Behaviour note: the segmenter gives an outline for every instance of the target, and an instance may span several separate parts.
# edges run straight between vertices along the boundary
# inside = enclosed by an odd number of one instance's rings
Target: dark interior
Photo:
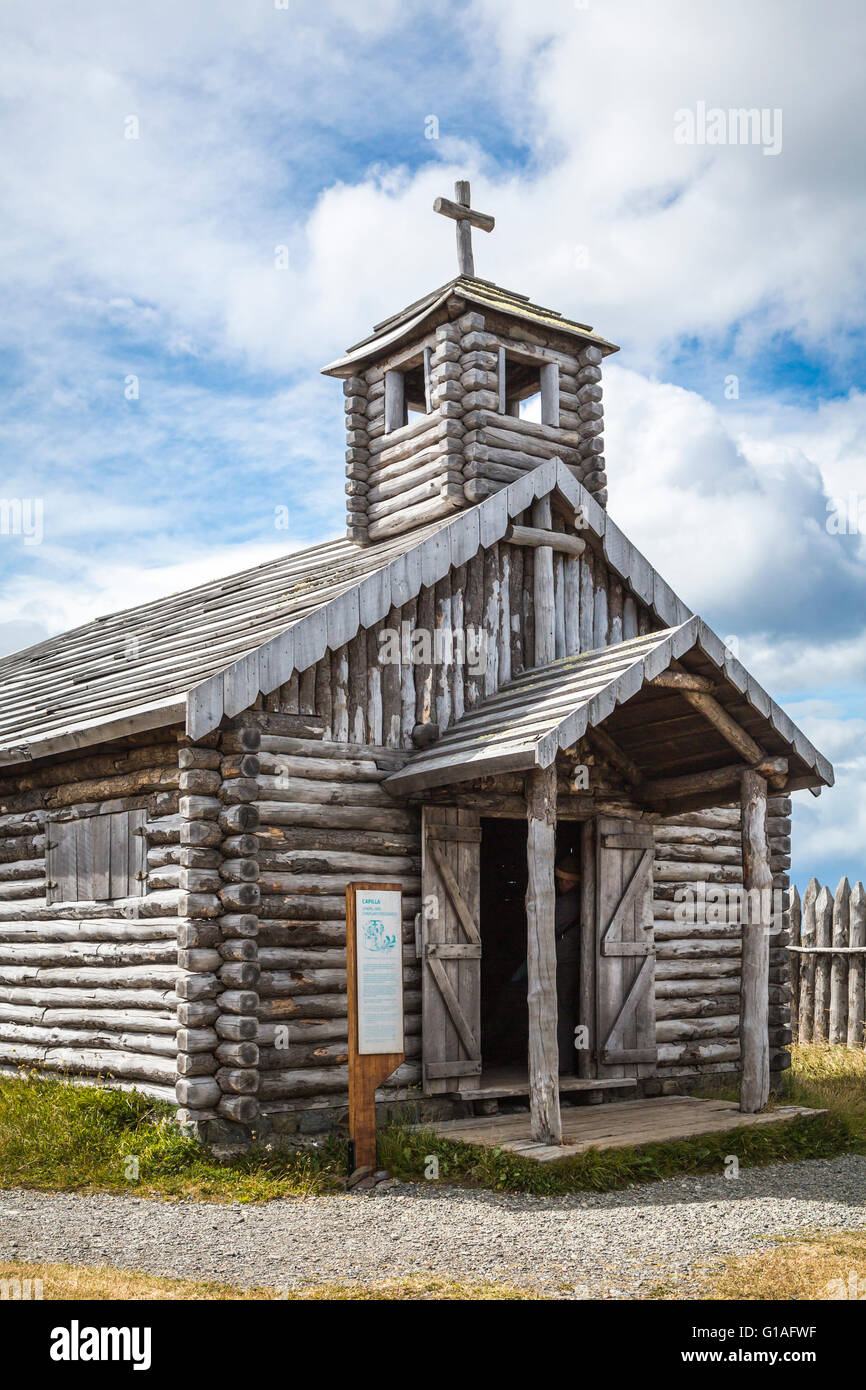
[[[482,956],[481,973],[481,1046],[484,1072],[501,1067],[528,1069],[528,1034],[526,958],[527,828],[525,820],[490,818],[482,820],[481,863],[480,871]],[[557,828],[557,859],[571,850],[579,857],[580,822],[561,822]]]

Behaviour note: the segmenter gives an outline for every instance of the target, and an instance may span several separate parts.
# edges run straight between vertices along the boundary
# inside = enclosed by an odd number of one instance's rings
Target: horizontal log
[[[520,546],[539,547],[546,547],[558,552],[574,556],[582,555],[586,547],[586,542],[581,538],[564,533],[537,528],[508,524],[503,539],[506,543]]]
[[[305,757],[295,754],[262,752],[261,758],[263,776],[278,776],[282,778],[307,778],[317,781],[375,782],[382,782],[391,769],[387,767],[381,768],[373,758],[339,758]]]
[[[322,873],[306,875],[294,872],[280,873],[269,870],[262,870],[259,885],[263,895],[280,894],[295,894],[323,895],[344,893],[350,879],[361,877],[360,870],[351,871],[347,869],[342,872],[333,874]],[[420,876],[403,875],[403,888],[405,893],[420,894]],[[394,881],[394,873],[379,872],[365,872],[365,880],[372,883],[386,883]]]
[[[42,810],[33,810],[24,814],[10,813],[0,814],[0,839],[33,836],[41,832],[46,820],[46,813]]]
[[[177,1074],[182,1077],[214,1075],[218,1067],[218,1063],[211,1052],[201,1052],[189,1053],[178,1051],[176,1056]]]
[[[656,1038],[658,1043],[673,1043],[691,1041],[696,1039],[719,1040],[730,1037],[737,1037],[739,1029],[739,1016],[730,1014],[700,1019],[687,1019],[682,1017],[656,1022]]]
[[[261,800],[265,802],[297,802],[303,804],[313,803],[348,808],[384,807],[390,810],[394,805],[392,797],[377,783],[360,782],[356,783],[264,775],[259,779]]]
[[[664,1067],[683,1062],[698,1063],[728,1061],[738,1060],[740,1054],[739,1043],[731,1040],[723,1041],[699,1041],[679,1043],[666,1043],[658,1046],[658,1066]]]
[[[216,1021],[215,1030],[220,1038],[236,1041],[256,1040],[260,1033],[260,1025],[258,1020],[254,1015],[224,1014]]]
[[[47,840],[45,835],[34,835],[4,839],[0,839],[0,864],[4,864],[32,860],[44,861]]]
[[[262,801],[257,806],[263,825],[270,826],[313,827],[323,829],[359,829],[364,831],[411,832],[419,825],[417,811],[404,810],[395,804],[379,809],[374,807],[342,804],[318,805],[309,803]]]
[[[165,767],[177,767],[177,748],[173,742],[166,744],[155,744],[110,755],[85,756],[69,761],[48,761],[25,772],[19,772],[10,777],[0,778],[0,799],[16,792],[37,789],[52,789],[64,785],[86,785],[106,779],[113,781],[128,774],[140,772],[146,774]]]
[[[183,1000],[177,1002],[177,1020],[179,1025],[186,1028],[208,1027],[215,1024],[220,1015],[221,1006],[216,1003],[214,999],[202,999],[198,1000]]]
[[[657,1022],[663,1021],[738,1015],[739,1005],[739,993],[718,996],[706,994],[671,998],[655,998],[655,1009]]]
[[[178,1078],[176,1085],[176,1098],[180,1105],[196,1110],[217,1105],[222,1095],[221,1089],[213,1077]]]
[[[338,916],[341,910],[345,911],[345,897],[344,893],[339,896],[297,895],[263,896],[260,909],[261,917],[271,920],[324,921],[332,920]],[[420,896],[403,896],[403,910],[404,918],[412,918],[420,908]]]
[[[7,1043],[21,1043],[41,1047],[63,1047],[140,1052],[175,1058],[176,1044],[174,1035],[116,1030],[105,1025],[79,1028],[54,1024],[46,1026],[30,1022],[14,1022],[0,1015],[0,1045]]]
[[[346,994],[341,992],[327,995],[272,996],[261,999],[257,1012],[260,1024],[285,1022],[293,1025],[295,1021],[345,1018],[347,1011]],[[420,991],[416,988],[404,988],[404,1014],[419,1014],[421,1006]]]
[[[24,1064],[41,1067],[48,1071],[68,1071],[106,1076],[149,1079],[166,1083],[172,1082],[176,1075],[175,1058],[167,1059],[142,1053],[102,1048],[81,1048],[62,1046],[47,1046],[13,1043],[0,1040],[0,1061],[7,1065]]]
[[[656,979],[655,992],[656,1000],[667,999],[694,998],[703,996],[708,988],[706,980],[713,977],[712,969],[702,970],[700,977],[696,974],[685,978],[670,978],[663,980]],[[714,996],[739,994],[739,979],[728,979],[720,978],[711,985]]]
[[[32,899],[44,900],[46,893],[46,881],[44,876],[34,880],[23,880],[11,883],[0,883],[0,903],[10,903],[21,902]]]
[[[178,838],[181,845],[200,848],[216,848],[220,846],[223,838],[223,830],[215,819],[196,819],[182,822]]]
[[[257,1099],[250,1095],[222,1094],[217,1106],[218,1113],[223,1117],[236,1123],[249,1126],[255,1123],[260,1113],[260,1108]]]
[[[29,942],[39,943],[64,942],[125,942],[174,941],[177,931],[177,919],[172,918],[137,921],[122,921],[98,919],[80,922],[63,920],[29,921],[12,921],[0,923],[0,942]]]
[[[50,942],[12,942],[0,939],[0,969],[6,966],[31,965],[35,967],[60,965],[79,966],[137,966],[151,963],[171,965],[176,961],[177,949],[174,941],[157,940],[146,942],[125,941],[117,942],[88,942],[55,940]]]
[[[731,976],[739,978],[739,960],[705,960],[689,959],[687,960],[661,960],[656,962],[656,978],[657,982],[688,978],[714,977]]]

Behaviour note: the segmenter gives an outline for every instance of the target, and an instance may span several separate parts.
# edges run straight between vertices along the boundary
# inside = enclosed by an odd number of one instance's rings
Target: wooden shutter
[[[598,1061],[598,1076],[641,1076],[653,1073],[656,1064],[652,876],[654,845],[652,830],[643,823],[611,818],[600,818],[597,825],[596,848],[596,1005]]]
[[[145,809],[93,815],[75,820],[48,821],[46,825],[47,846],[46,851],[47,902],[107,901],[144,895],[145,889],[146,865]]]
[[[477,813],[467,810],[436,806],[422,809],[422,908],[418,923],[417,948],[422,961],[422,1030],[423,1090],[427,1095],[478,1089],[481,1068],[480,1019],[481,950],[480,923],[480,825]]]

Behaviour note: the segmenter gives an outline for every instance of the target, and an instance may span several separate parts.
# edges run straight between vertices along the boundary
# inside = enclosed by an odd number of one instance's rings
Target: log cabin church
[[[461,185],[434,207],[456,223],[459,275],[389,319],[323,371],[344,386],[347,535],[174,596],[105,617],[0,661],[0,1063],[140,1090],[169,1101],[204,1140],[313,1133],[344,1121],[348,1096],[345,887],[351,880],[402,885],[406,1057],[378,1094],[390,1108],[412,1105],[423,1118],[529,1103],[534,1138],[559,1143],[562,1106],[683,1091],[710,1076],[741,1077],[741,1109],[759,1111],[788,1064],[789,1010],[785,954],[792,792],[832,785],[831,765],[629,541],[606,512],[602,364],[616,347],[589,327],[475,275],[470,235],[494,226]]]

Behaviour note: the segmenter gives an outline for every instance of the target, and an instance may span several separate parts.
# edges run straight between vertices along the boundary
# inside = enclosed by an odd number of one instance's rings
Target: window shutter
[[[47,842],[46,856],[47,902],[108,901],[129,897],[143,896],[145,891],[146,841],[143,831],[146,820],[146,810],[140,809],[87,816],[76,820],[48,821],[46,826]]]

